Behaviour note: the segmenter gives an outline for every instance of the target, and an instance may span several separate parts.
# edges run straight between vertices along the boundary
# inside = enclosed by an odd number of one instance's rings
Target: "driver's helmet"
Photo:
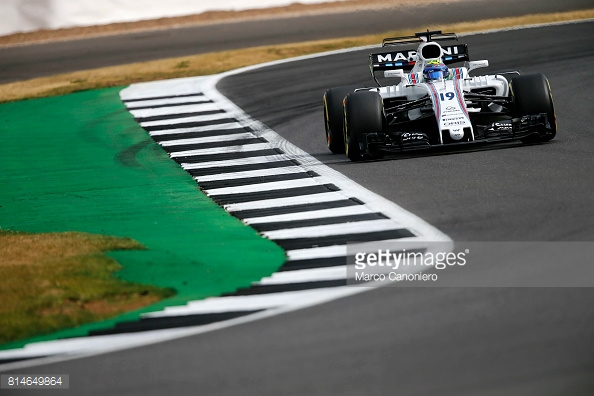
[[[426,81],[431,81],[449,78],[450,74],[449,70],[446,65],[439,61],[436,60],[432,61],[428,61],[423,71],[423,74]]]

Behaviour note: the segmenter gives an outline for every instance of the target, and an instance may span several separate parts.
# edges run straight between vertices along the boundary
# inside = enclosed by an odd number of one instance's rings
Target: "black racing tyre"
[[[514,117],[519,117],[527,115],[533,115],[542,113],[546,113],[550,127],[547,135],[539,137],[528,137],[521,140],[526,143],[541,141],[549,141],[555,137],[557,129],[556,117],[550,85],[546,77],[542,74],[530,74],[515,77],[511,80],[510,85],[511,94],[513,99],[513,106],[512,113]]]
[[[360,143],[365,137],[365,133],[370,132],[379,132],[383,131],[384,120],[383,111],[383,102],[381,97],[377,92],[369,91],[359,91],[350,94],[345,98],[344,119],[344,128],[345,150],[347,157],[352,161],[359,161],[368,158],[378,158],[383,155],[380,153],[374,153],[366,154],[362,153]]]
[[[350,93],[354,92],[357,87],[346,86],[328,89],[323,95],[324,113],[324,118],[327,146],[333,154],[345,153],[345,145],[343,131],[344,110],[343,105],[344,98]]]

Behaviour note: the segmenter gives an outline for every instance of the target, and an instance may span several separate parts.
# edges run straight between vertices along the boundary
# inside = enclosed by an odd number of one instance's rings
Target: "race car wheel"
[[[518,117],[546,113],[550,127],[546,129],[548,133],[544,136],[530,136],[521,140],[526,143],[542,141],[549,141],[555,137],[557,128],[556,117],[552,95],[549,83],[546,77],[541,74],[532,74],[528,75],[524,75],[513,78],[510,83],[510,88],[513,100],[513,113],[514,117]]]
[[[365,141],[365,132],[379,132],[383,131],[383,104],[381,96],[378,93],[370,91],[360,91],[349,94],[345,99],[344,116],[344,128],[345,150],[347,157],[352,161],[359,161],[365,159],[374,159],[382,157],[382,153],[363,153],[360,143]]]
[[[357,89],[354,87],[346,86],[344,87],[340,87],[332,88],[326,91],[323,97],[324,111],[324,118],[327,146],[333,154],[345,153],[345,144],[343,132],[343,124],[344,116],[343,103],[345,96]]]

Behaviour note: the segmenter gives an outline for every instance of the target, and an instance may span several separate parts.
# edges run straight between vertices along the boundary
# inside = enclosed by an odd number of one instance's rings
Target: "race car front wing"
[[[425,130],[392,131],[386,132],[370,132],[365,134],[364,138],[360,140],[360,146],[362,153],[371,154],[378,152],[398,152],[412,150],[451,147],[473,144],[500,142],[528,138],[533,135],[543,137],[550,133],[550,124],[546,113],[542,113],[493,122],[483,125],[479,123],[473,123],[474,137],[470,133],[470,128],[466,131],[462,141],[453,141],[447,138],[447,134],[442,131],[443,143],[439,143],[437,139]],[[434,133],[440,133],[436,129]]]

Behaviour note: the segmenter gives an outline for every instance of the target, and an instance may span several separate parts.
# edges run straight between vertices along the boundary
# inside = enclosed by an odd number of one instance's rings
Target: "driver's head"
[[[426,81],[433,81],[443,79],[447,79],[449,76],[449,70],[446,65],[438,61],[429,61],[423,70],[423,74]]]

